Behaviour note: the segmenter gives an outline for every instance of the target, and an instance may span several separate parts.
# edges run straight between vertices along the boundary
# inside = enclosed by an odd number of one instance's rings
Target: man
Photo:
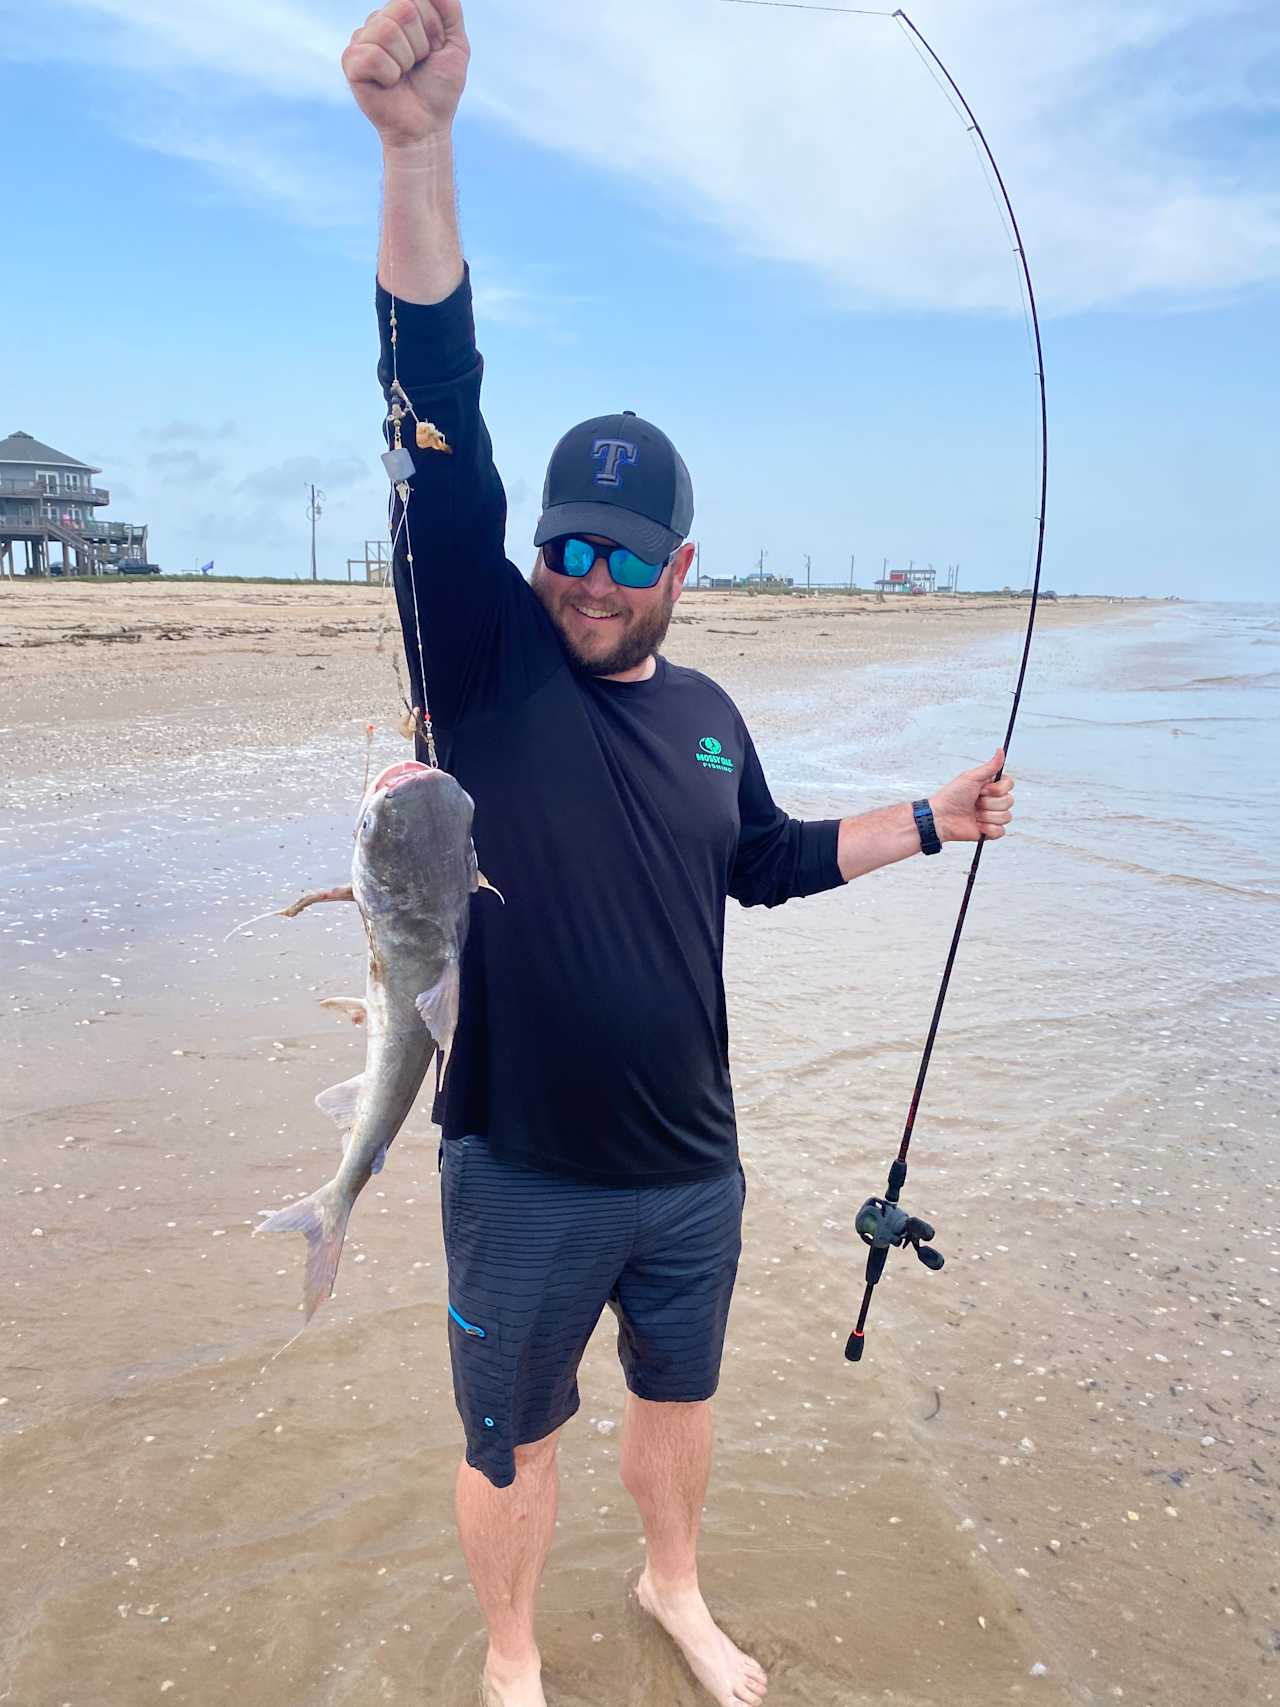
[[[628,1390],[620,1470],[641,1512],[648,1550],[637,1596],[674,1639],[717,1707],[753,1707],[765,1698],[765,1673],[716,1626],[698,1588],[695,1545],[712,1452],[710,1415],[738,1255],[743,1193],[729,1080],[722,958],[724,900],[770,905],[827,889],[946,841],[1002,836],[1013,806],[1010,780],[995,781],[1002,755],[921,802],[824,823],[796,823],[775,807],[741,715],[718,686],[658,653],[692,561],[692,492],[686,466],[660,430],[630,413],[584,422],[560,440],[548,471],[531,586],[505,557],[505,499],[478,404],[482,373],[455,210],[451,133],[470,58],[459,0],[391,0],[355,33],[342,61],[356,99],[382,138],[385,172],[378,298],[384,391],[396,375],[418,421],[431,424],[449,448],[418,448],[396,583],[415,691],[428,693],[441,759],[475,798],[479,860],[507,904],[476,906],[463,969],[461,1014],[442,1099],[442,1190],[455,1392],[468,1443],[456,1490],[461,1540],[490,1637],[482,1688],[489,1707],[545,1707],[532,1613],[555,1522],[557,1434],[578,1406],[577,1364],[605,1304],[615,1309]]]

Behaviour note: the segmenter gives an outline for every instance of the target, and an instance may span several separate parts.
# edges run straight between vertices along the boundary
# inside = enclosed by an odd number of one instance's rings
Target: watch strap
[[[913,802],[912,809],[920,839],[922,851],[926,855],[933,855],[941,852],[941,845],[931,807],[927,798]]]

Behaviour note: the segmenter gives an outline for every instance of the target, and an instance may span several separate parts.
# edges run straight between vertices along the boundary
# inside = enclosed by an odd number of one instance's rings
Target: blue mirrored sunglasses
[[[655,586],[670,561],[670,557],[656,564],[645,561],[627,548],[611,543],[606,545],[596,544],[582,537],[569,535],[557,537],[544,543],[541,549],[546,566],[556,573],[575,578],[583,578],[589,575],[597,560],[603,558],[615,583],[625,588],[646,589]]]

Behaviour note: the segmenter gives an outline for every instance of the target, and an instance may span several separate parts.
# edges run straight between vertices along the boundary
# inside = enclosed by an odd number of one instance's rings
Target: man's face
[[[539,552],[531,584],[558,630],[571,657],[584,671],[597,676],[619,675],[640,666],[663,644],[695,550],[688,543],[680,547],[655,587],[644,589],[625,588],[614,582],[604,558],[598,557],[587,577],[573,578],[548,569]],[[582,536],[607,550],[617,543],[603,536]]]

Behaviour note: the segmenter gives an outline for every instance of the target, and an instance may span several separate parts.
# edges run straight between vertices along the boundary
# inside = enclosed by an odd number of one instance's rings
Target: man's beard
[[[625,625],[611,649],[595,654],[586,654],[577,644],[560,617],[558,605],[544,598],[543,602],[574,664],[583,671],[594,676],[611,676],[633,669],[659,650],[671,625],[675,599],[668,579],[661,600],[648,612],[633,616]],[[541,591],[538,580],[551,573],[540,565],[533,582],[536,591]]]

